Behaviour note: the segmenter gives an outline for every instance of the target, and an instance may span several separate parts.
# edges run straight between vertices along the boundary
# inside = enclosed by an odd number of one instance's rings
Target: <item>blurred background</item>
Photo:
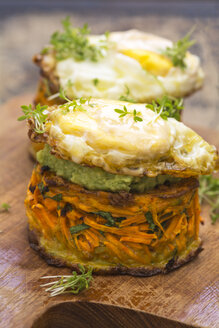
[[[168,1],[157,0],[151,1],[135,0],[82,0],[78,1],[70,0],[0,0],[0,74],[1,78],[0,87],[0,104],[20,94],[35,92],[39,75],[38,69],[32,62],[33,55],[39,52],[49,40],[52,33],[56,30],[61,28],[61,20],[70,14],[73,25],[78,27],[87,22],[93,33],[101,33],[107,31],[123,30],[135,28],[162,36],[176,41],[184,36],[194,25],[196,27],[192,37],[196,42],[192,49],[193,53],[197,54],[201,59],[206,76],[204,88],[186,99],[186,108],[183,119],[187,124],[219,130],[219,112],[218,105],[219,101],[218,92],[219,85],[218,76],[218,24],[219,2],[210,0],[188,0]]]

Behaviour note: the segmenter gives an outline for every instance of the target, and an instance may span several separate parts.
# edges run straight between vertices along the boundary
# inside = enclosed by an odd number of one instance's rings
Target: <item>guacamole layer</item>
[[[100,168],[96,167],[89,167],[78,164],[71,161],[58,158],[50,153],[50,149],[49,145],[45,145],[44,149],[39,151],[37,154],[37,160],[41,166],[47,166],[57,175],[62,177],[89,190],[98,190],[114,192],[118,192],[122,191],[131,192],[142,193],[154,188],[156,186],[162,184],[167,181],[171,182],[175,182],[181,179],[172,176],[164,175],[159,175],[156,177],[137,177],[126,175],[118,175],[109,173]]]

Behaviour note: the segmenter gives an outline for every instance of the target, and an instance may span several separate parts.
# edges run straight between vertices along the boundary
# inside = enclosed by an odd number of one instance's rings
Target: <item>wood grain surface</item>
[[[204,207],[202,215],[205,219],[205,225],[200,227],[204,250],[194,261],[167,275],[161,275],[145,278],[139,278],[127,276],[95,276],[91,288],[77,296],[63,295],[50,299],[48,295],[40,286],[40,277],[45,275],[70,274],[68,269],[52,267],[47,265],[36,252],[30,249],[27,239],[27,221],[23,204],[27,186],[33,166],[27,151],[28,146],[27,131],[24,122],[17,122],[16,118],[20,116],[19,105],[31,103],[33,94],[20,96],[11,100],[0,108],[0,162],[0,202],[10,203],[11,207],[9,213],[0,213],[0,270],[1,274],[0,285],[0,327],[34,328],[105,327],[146,327],[151,328],[208,327],[214,328],[219,327],[219,315],[217,304],[219,286],[218,281],[218,238],[219,224],[211,225],[208,213],[208,207]],[[219,145],[218,133],[211,130],[195,129],[210,142]]]

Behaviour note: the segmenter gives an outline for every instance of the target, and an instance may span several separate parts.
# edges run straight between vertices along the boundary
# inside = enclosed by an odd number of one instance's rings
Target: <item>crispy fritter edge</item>
[[[152,276],[159,273],[165,274],[189,262],[199,254],[203,249],[200,242],[200,244],[198,247],[190,252],[186,258],[181,258],[179,257],[175,259],[173,258],[165,265],[161,268],[153,268],[153,269],[145,267],[128,267],[117,265],[113,267],[106,268],[100,269],[94,269],[94,273],[98,275],[126,275],[137,276],[141,277]],[[68,263],[57,257],[51,255],[51,254],[47,253],[45,249],[40,245],[39,240],[39,236],[36,231],[28,229],[28,237],[30,245],[34,250],[38,252],[41,257],[46,261],[48,265],[52,265],[58,267],[68,267],[72,270],[75,270],[79,272],[78,264],[73,264],[69,265]]]

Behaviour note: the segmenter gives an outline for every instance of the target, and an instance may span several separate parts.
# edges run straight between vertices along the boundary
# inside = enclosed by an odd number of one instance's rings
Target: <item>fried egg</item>
[[[78,61],[73,58],[69,58],[55,62],[51,55],[44,56],[44,62],[45,66],[51,65],[55,65],[55,75],[58,79],[61,87],[65,90],[69,98],[90,97],[112,99],[119,99],[125,95],[129,98],[137,102],[146,102],[159,97],[166,95],[177,97],[183,97],[202,87],[204,74],[200,65],[200,58],[187,51],[185,59],[186,69],[173,66],[172,61],[161,53],[166,49],[174,44],[171,41],[154,35],[141,32],[137,30],[130,30],[123,32],[113,32],[109,34],[107,46],[107,50],[103,51],[103,56],[96,62],[87,59],[82,61]],[[91,44],[98,44],[104,39],[104,35],[89,36]]]
[[[146,105],[141,103],[137,104],[127,102],[98,99],[92,99],[77,107],[71,106],[70,105],[66,113],[65,105],[50,107],[46,128],[47,141],[61,157],[71,160],[75,163],[99,167],[109,172],[116,174],[125,174],[139,176],[146,175],[151,176],[155,176],[159,174],[170,174],[178,176],[188,176],[211,173],[216,165],[217,155],[215,147],[210,145],[192,130],[181,123],[172,118],[164,119],[157,113],[146,107]],[[126,114],[122,115],[125,110]]]

